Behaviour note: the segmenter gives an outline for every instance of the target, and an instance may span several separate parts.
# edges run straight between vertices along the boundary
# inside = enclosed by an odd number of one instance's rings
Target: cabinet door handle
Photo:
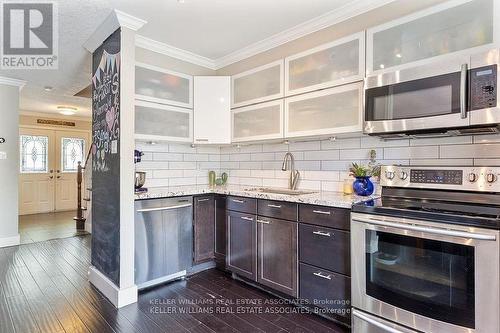
[[[325,275],[321,272],[316,272],[312,274],[314,275],[321,278],[329,280],[331,280],[331,275]]]
[[[331,212],[329,211],[313,210],[313,213],[327,215],[331,215]]]
[[[271,222],[269,221],[263,220],[259,220],[258,218],[257,222],[263,224],[271,224]]]
[[[244,200],[232,199],[233,202],[241,204],[245,202]]]
[[[271,208],[274,208],[281,209],[282,206],[280,205],[268,204],[267,206]]]
[[[242,216],[241,219],[249,221],[253,221],[253,218],[244,216]]]
[[[198,199],[197,202],[205,202],[211,200],[209,198],[206,198],[202,199]]]
[[[314,231],[313,234],[327,237],[331,237],[331,233],[330,232]]]

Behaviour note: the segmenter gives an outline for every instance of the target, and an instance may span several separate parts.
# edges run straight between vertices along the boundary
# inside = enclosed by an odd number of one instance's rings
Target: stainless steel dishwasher
[[[135,282],[139,289],[142,289],[184,276],[188,268],[192,266],[192,241],[193,237],[192,224],[192,197],[178,197],[176,198],[140,200],[135,202]]]

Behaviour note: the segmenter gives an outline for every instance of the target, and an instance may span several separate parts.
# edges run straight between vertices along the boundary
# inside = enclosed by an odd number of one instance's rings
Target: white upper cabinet
[[[230,107],[231,83],[231,78],[228,76],[194,76],[194,144],[231,144],[231,111]]]
[[[500,21],[499,13],[500,1],[496,0],[458,0],[448,2],[379,26],[367,31],[367,73],[369,74],[424,64],[434,60],[434,58],[461,53],[475,53],[498,45],[498,25]]]
[[[193,138],[192,125],[192,118],[193,111],[189,109],[166,105],[142,101],[135,101],[135,138],[139,139],[157,141],[187,142],[191,143]]]
[[[192,76],[141,63],[136,63],[135,72],[135,99],[188,108],[193,108],[193,99]]]
[[[278,100],[240,108],[232,110],[232,131],[233,142],[243,142],[283,138],[283,100]]]
[[[283,92],[284,88],[283,59],[257,68],[232,76],[232,101],[231,106],[234,108],[266,101],[283,97],[284,96]]]
[[[286,58],[285,59],[285,94],[288,96],[311,91],[317,90],[361,80],[364,78],[365,64],[365,33],[361,32]]]
[[[285,101],[285,137],[321,136],[345,133],[353,133],[362,131],[363,97],[363,82],[359,82],[286,98]]]

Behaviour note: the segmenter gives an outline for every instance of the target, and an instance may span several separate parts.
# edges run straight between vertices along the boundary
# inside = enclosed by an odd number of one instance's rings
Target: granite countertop
[[[343,208],[351,208],[353,204],[370,200],[377,198],[376,196],[364,197],[353,195],[346,195],[341,192],[334,192],[320,191],[309,194],[293,195],[270,193],[254,191],[251,186],[222,186],[210,187],[206,185],[204,186],[190,186],[168,187],[149,188],[148,192],[135,194],[136,201],[137,200],[174,197],[179,196],[186,196],[213,193],[225,195],[229,195],[281,201],[302,203]]]

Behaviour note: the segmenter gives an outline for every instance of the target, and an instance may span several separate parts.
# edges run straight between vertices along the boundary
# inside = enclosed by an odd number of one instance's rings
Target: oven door
[[[433,333],[499,333],[499,251],[499,231],[458,226],[443,224],[389,217],[353,213],[351,225],[352,263],[352,297],[353,307],[418,331]]]
[[[442,128],[465,127],[470,126],[470,121],[467,115],[467,75],[471,57],[459,57],[446,63],[441,62],[382,74],[366,78],[365,105],[365,122],[364,131],[368,134],[380,134],[419,131]]]

